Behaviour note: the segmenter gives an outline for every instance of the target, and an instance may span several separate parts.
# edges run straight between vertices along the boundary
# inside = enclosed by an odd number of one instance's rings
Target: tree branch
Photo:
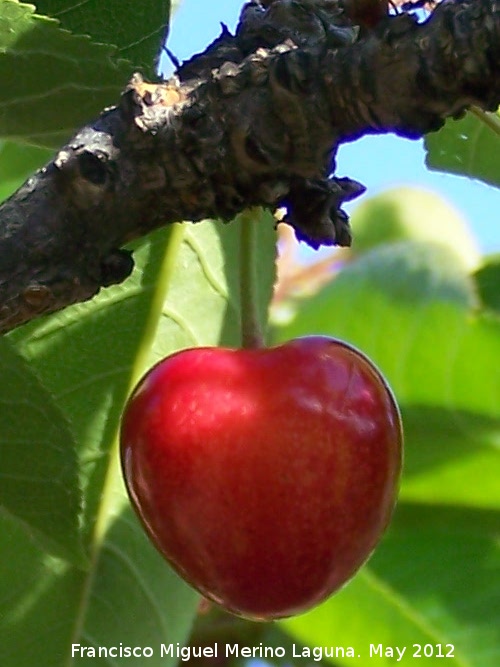
[[[440,128],[447,116],[459,116],[471,105],[494,111],[500,102],[500,0],[443,1],[424,24],[409,15],[387,16],[372,30],[360,29],[349,20],[346,0],[269,0],[264,5],[255,1],[245,4],[235,36],[226,30],[206,51],[182,65],[173,79],[163,84],[148,84],[135,75],[116,108],[105,110],[97,120],[80,130],[49,164],[27,181],[0,209],[0,330],[7,331],[41,314],[93,297],[101,288],[124,280],[134,267],[131,255],[120,248],[128,241],[175,220],[230,219],[249,206],[287,207],[286,221],[294,227],[298,237],[317,247],[322,244],[350,244],[348,219],[341,205],[365,190],[352,179],[333,176],[335,154],[340,144],[370,133],[394,132],[413,139]]]

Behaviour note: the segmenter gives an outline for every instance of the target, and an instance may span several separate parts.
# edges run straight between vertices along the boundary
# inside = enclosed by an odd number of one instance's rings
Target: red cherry
[[[151,539],[177,572],[201,593],[233,613],[255,619],[271,619],[300,613],[315,605],[346,583],[369,557],[390,520],[397,493],[402,455],[402,429],[397,405],[381,374],[363,354],[342,342],[322,337],[307,337],[268,349],[242,349],[198,348],[181,351],[161,361],[141,381],[128,402],[122,422],[121,452],[124,474],[131,500]]]

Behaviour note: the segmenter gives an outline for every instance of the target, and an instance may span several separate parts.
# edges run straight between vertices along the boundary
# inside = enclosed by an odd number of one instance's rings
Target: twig
[[[245,6],[235,36],[226,30],[206,51],[180,67],[177,77],[164,84],[148,84],[135,76],[116,107],[105,111],[96,121],[81,129],[53,160],[0,206],[0,330],[6,331],[40,315],[92,297],[102,287],[125,280],[134,266],[130,254],[120,249],[126,242],[170,222],[218,217],[228,221],[249,206],[288,207],[287,222],[313,246],[350,243],[350,232],[342,204],[365,190],[356,181],[331,175],[338,146],[366,134],[391,132],[414,139],[439,128],[448,116],[458,117],[473,104],[484,110],[494,110],[500,102],[500,0],[468,0],[441,3],[425,24],[408,15],[386,16],[373,31],[359,31],[342,11],[342,3],[329,0],[273,1],[267,8],[254,1]]]

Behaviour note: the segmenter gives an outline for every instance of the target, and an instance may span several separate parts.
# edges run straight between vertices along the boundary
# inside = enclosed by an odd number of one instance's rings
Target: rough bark
[[[170,82],[152,85],[135,76],[116,107],[104,111],[99,118],[79,131],[63,149],[0,207],[0,331],[7,331],[32,318],[93,297],[101,288],[124,280],[133,268],[132,256],[120,248],[130,240],[170,222],[218,217],[227,221],[249,206],[287,207],[287,222],[314,247],[324,244],[350,244],[349,225],[341,204],[365,190],[357,181],[334,176],[334,158],[339,145],[369,133],[394,133],[414,139],[439,128],[448,116],[458,117],[471,105],[494,111],[500,102],[500,0],[443,1],[424,24],[409,15],[387,16],[373,30],[359,29],[349,19],[341,0],[270,0],[265,7],[256,1],[245,4],[235,36],[226,30],[206,51],[183,64]]]

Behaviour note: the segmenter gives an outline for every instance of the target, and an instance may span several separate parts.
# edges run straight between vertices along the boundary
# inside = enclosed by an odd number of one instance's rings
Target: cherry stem
[[[244,212],[239,216],[240,234],[240,297],[241,319],[241,339],[243,348],[258,348],[264,346],[264,338],[259,315],[258,302],[258,291],[256,265],[256,257],[257,245],[256,241],[257,209],[251,209]]]

